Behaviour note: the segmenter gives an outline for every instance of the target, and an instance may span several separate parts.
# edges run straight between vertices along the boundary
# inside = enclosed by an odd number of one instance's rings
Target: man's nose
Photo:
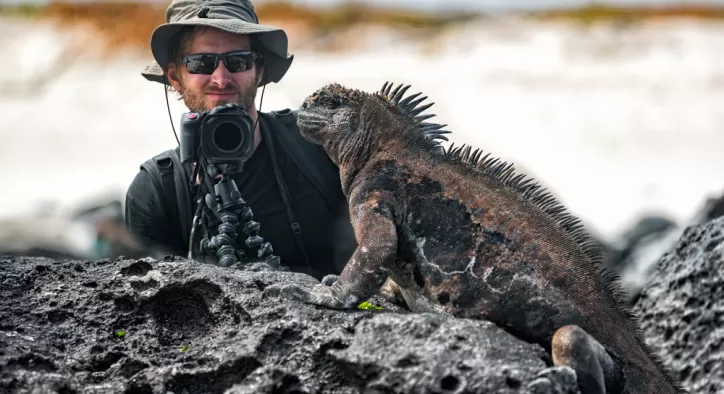
[[[231,80],[231,74],[226,67],[223,61],[219,61],[217,67],[211,75],[211,79],[214,84],[220,87],[226,86]]]

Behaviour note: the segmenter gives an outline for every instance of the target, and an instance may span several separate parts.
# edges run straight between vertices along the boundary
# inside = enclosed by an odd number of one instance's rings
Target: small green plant
[[[370,303],[366,301],[365,301],[358,306],[358,309],[363,310],[383,310],[384,308]]]
[[[181,345],[180,349],[179,347],[179,352],[187,352],[189,349],[189,345],[187,344],[183,344],[185,345]]]
[[[117,330],[115,333],[116,336],[120,338],[124,338],[125,337],[127,332],[126,331],[121,329],[122,330]]]

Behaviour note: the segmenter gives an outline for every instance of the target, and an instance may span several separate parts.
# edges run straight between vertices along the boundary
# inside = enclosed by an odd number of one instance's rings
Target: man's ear
[[[174,63],[169,63],[167,67],[167,75],[169,82],[174,89],[175,90],[181,92],[181,84],[180,77],[178,73],[179,70]]]
[[[257,78],[257,86],[261,86],[264,80],[264,67],[260,68]]]

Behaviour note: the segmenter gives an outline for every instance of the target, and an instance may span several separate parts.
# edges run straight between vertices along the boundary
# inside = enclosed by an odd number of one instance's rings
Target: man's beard
[[[236,89],[224,91],[216,91],[198,92],[192,91],[183,86],[181,93],[183,96],[184,103],[191,112],[201,112],[212,109],[214,107],[231,103],[242,105],[248,109],[253,107],[257,91],[257,87],[253,80],[245,89]],[[206,107],[206,93],[229,93],[231,92],[237,92],[236,96],[231,99],[221,99],[212,101],[210,109]]]

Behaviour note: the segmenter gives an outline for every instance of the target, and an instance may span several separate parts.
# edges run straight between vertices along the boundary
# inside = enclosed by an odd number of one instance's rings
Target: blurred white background
[[[432,38],[406,38],[379,26],[347,34],[355,38],[354,50],[343,53],[320,52],[291,36],[295,60],[284,80],[265,89],[262,111],[298,107],[304,97],[330,81],[367,90],[377,90],[388,80],[412,85],[410,92],[422,92],[436,103],[429,111],[438,114],[437,121],[447,123],[454,143],[468,143],[517,164],[551,190],[597,234],[608,238],[628,225],[641,213],[662,213],[682,222],[690,217],[707,196],[724,193],[724,22],[680,18],[623,25],[612,23],[590,26],[573,23],[533,21],[512,15],[499,15],[494,18],[482,18],[442,30]],[[120,50],[113,59],[100,59],[87,50],[76,52],[79,40],[89,38],[85,30],[59,29],[39,22],[3,17],[0,21],[0,104],[4,114],[0,123],[0,218],[32,215],[44,201],[69,206],[108,192],[121,199],[143,160],[175,146],[162,86],[144,80],[140,74],[151,54]],[[465,1],[475,9],[543,5],[554,2]],[[178,131],[178,120],[185,107],[170,94],[171,114]],[[405,3],[420,8],[422,1]],[[429,7],[442,2],[424,1]]]

